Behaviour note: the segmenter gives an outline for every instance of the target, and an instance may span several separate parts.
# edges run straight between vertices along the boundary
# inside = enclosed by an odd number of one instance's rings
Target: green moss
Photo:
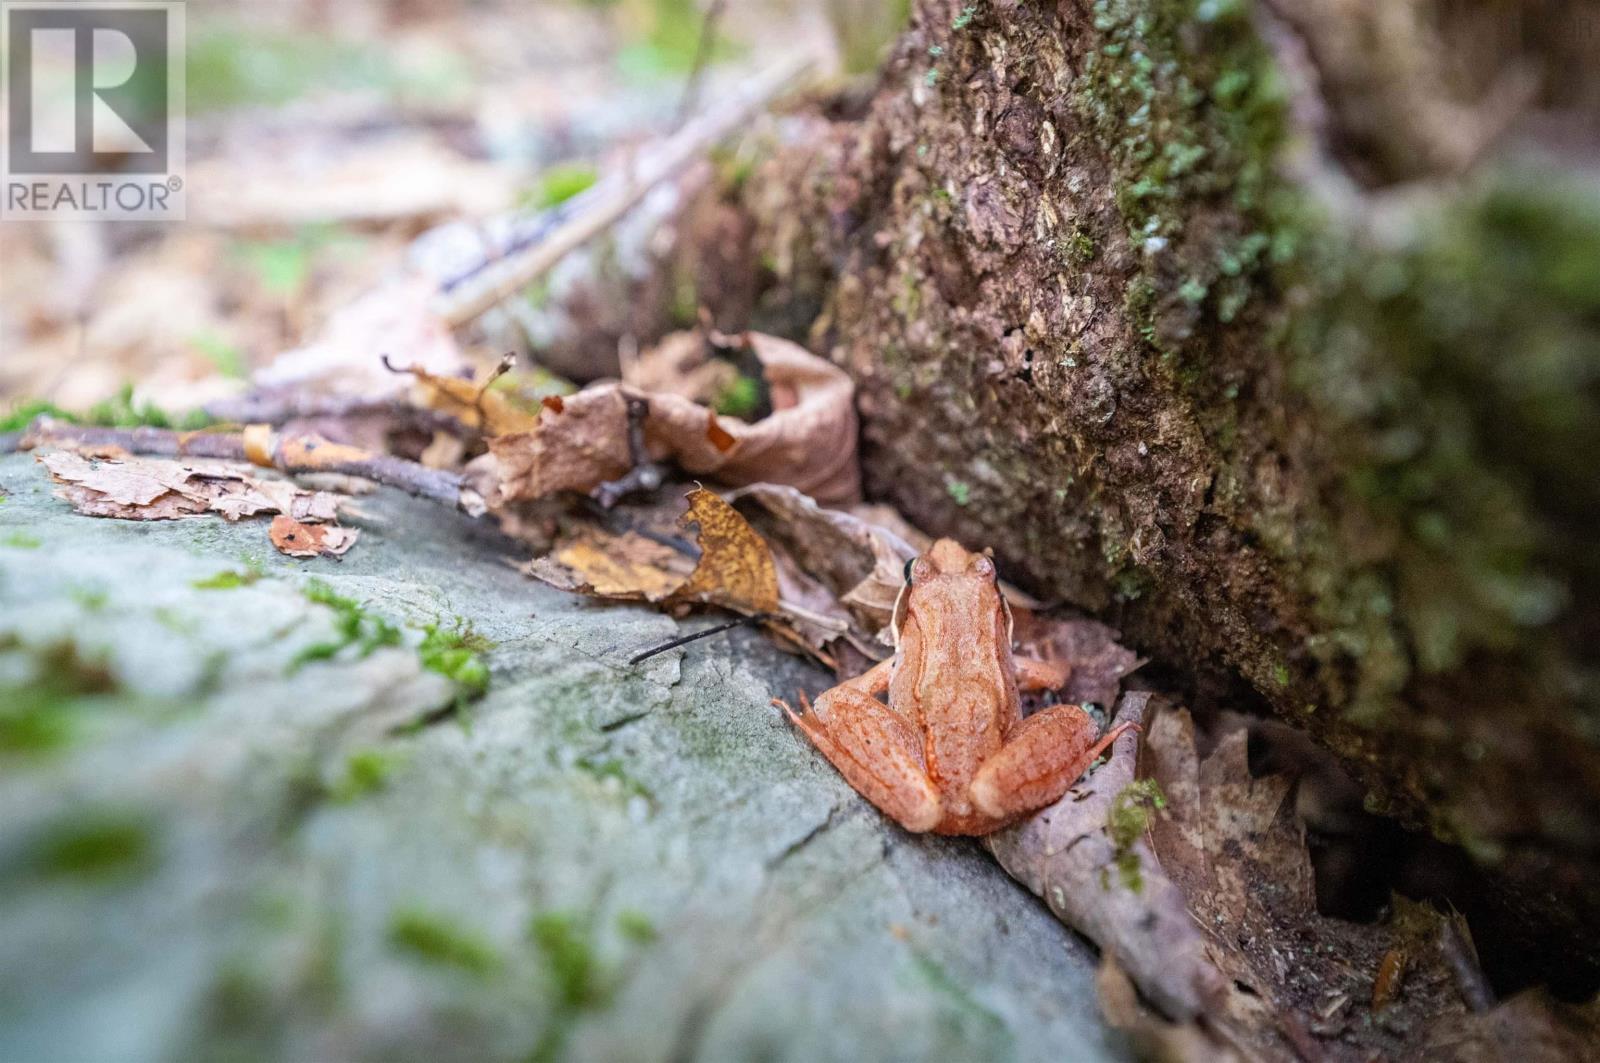
[[[180,415],[169,413],[150,403],[136,404],[133,399],[133,385],[127,384],[114,396],[91,407],[81,419],[84,423],[104,427],[138,427],[142,426],[183,430],[198,430],[214,423],[212,418],[198,410]]]
[[[0,539],[0,546],[28,550],[36,549],[43,545],[43,540],[30,533],[16,530]]]
[[[954,502],[959,506],[965,507],[970,503],[971,491],[970,485],[962,481],[946,477],[946,491]]]
[[[98,583],[75,584],[68,588],[68,596],[83,609],[88,612],[102,612],[109,603],[109,591],[102,585]]]
[[[1102,43],[1086,55],[1074,89],[1075,109],[1113,160],[1116,202],[1130,240],[1142,251],[1143,291],[1130,299],[1130,308],[1152,346],[1175,353],[1194,330],[1193,313],[1212,311],[1220,321],[1233,321],[1253,295],[1268,249],[1291,242],[1293,200],[1274,177],[1272,161],[1283,138],[1285,101],[1269,54],[1255,34],[1247,3],[1212,0],[1096,0],[1092,21]],[[1227,204],[1237,222],[1190,234],[1186,223],[1205,204]]]
[[[75,423],[79,418],[52,403],[40,400],[27,400],[16,405],[0,417],[0,432],[18,432],[27,429],[37,417],[46,416],[59,420]]]
[[[761,398],[759,382],[749,376],[741,374],[735,378],[716,397],[713,404],[716,412],[723,415],[739,417],[748,419],[760,406]]]
[[[334,801],[349,802],[377,793],[386,788],[391,777],[403,761],[403,756],[393,751],[369,749],[352,753],[346,759],[342,775],[330,788],[330,795]]]
[[[96,698],[116,692],[116,684],[102,662],[81,653],[76,643],[67,642],[44,651],[33,664],[33,677],[24,683],[0,689],[0,755],[39,755],[66,747],[75,735],[80,714],[93,706]]]
[[[147,873],[156,865],[157,847],[151,824],[145,818],[120,811],[92,810],[75,813],[48,826],[32,842],[26,863],[33,875],[48,880],[95,881],[123,880]]]
[[[447,628],[437,623],[428,625],[418,651],[423,666],[450,679],[464,698],[480,697],[489,686],[490,672],[482,654],[493,648],[494,643],[476,632],[471,625],[458,618],[452,627]]]
[[[441,915],[419,908],[407,908],[394,913],[389,921],[388,938],[390,945],[398,951],[429,964],[463,971],[478,978],[487,979],[502,969],[502,959],[498,951],[479,934]]]
[[[968,5],[952,20],[951,28],[958,31],[967,28],[973,21],[976,16],[978,9],[977,5]]]
[[[223,570],[211,576],[191,582],[192,588],[204,590],[217,590],[234,589],[254,585],[266,576],[265,568],[259,559],[247,558],[243,570],[235,569]]]
[[[659,936],[657,928],[648,915],[634,909],[627,909],[618,913],[616,920],[618,931],[628,940],[641,944],[653,943]]]
[[[523,198],[523,206],[535,209],[550,209],[568,201],[593,186],[598,179],[598,172],[590,163],[570,162],[549,167],[540,174],[534,186]]]
[[[1331,635],[1313,647],[1320,660],[1361,659],[1360,684],[1340,701],[1347,720],[1363,727],[1387,725],[1394,696],[1414,676],[1449,672],[1480,653],[1519,654],[1548,690],[1565,690],[1600,713],[1600,693],[1593,678],[1559,663],[1563,655],[1536,648],[1558,629],[1572,604],[1600,594],[1600,567],[1588,545],[1591,514],[1600,508],[1600,483],[1584,460],[1600,443],[1600,202],[1592,189],[1539,173],[1501,173],[1421,218],[1406,241],[1377,248],[1329,227],[1301,279],[1322,295],[1312,312],[1300,316],[1288,344],[1292,383],[1315,403],[1347,473],[1346,494],[1393,543],[1382,567],[1353,578],[1342,569],[1339,542],[1326,533],[1307,578]]]
[[[302,591],[308,600],[331,608],[335,614],[336,638],[309,646],[299,652],[290,664],[291,673],[311,662],[331,659],[348,648],[355,648],[357,656],[364,658],[381,647],[398,645],[402,640],[401,630],[387,619],[369,611],[358,601],[338,594],[326,581],[312,579]]]
[[[624,762],[618,758],[599,760],[589,757],[581,757],[573,765],[583,772],[598,780],[611,783],[624,795],[641,797],[654,804],[654,795],[648,788],[627,772]]]
[[[234,379],[244,379],[248,374],[248,367],[244,353],[237,347],[229,343],[213,333],[205,332],[191,337],[189,344],[210,362],[221,375]]]
[[[1152,779],[1141,779],[1128,784],[1114,797],[1108,812],[1106,829],[1114,848],[1113,862],[1125,887],[1137,894],[1142,891],[1142,874],[1139,858],[1134,846],[1147,832],[1156,813],[1166,807],[1166,800],[1158,784]]]
[[[695,0],[649,0],[646,12],[646,26],[642,35],[618,52],[617,64],[625,73],[642,78],[681,76],[691,70],[699,53],[704,20],[702,10]],[[715,61],[736,57],[742,49],[719,26],[710,50],[710,58]]]
[[[569,912],[554,911],[537,914],[531,921],[529,933],[542,958],[553,985],[557,1001],[564,1009],[585,1010],[603,1005],[609,999],[609,991],[601,977],[590,929],[586,921]]]
[[[67,411],[52,403],[35,400],[26,401],[14,407],[0,419],[0,432],[23,431],[39,416],[46,416],[72,424],[82,424],[100,427],[153,427],[191,431],[210,426],[215,421],[202,411],[197,410],[182,414],[174,414],[148,403],[136,404],[133,399],[133,386],[127,383],[112,397],[95,404],[82,414]]]

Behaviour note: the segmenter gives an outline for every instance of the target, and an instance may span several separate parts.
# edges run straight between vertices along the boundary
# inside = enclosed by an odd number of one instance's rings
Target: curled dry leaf
[[[1110,759],[1075,785],[1061,800],[1020,823],[984,839],[1003,867],[1043,899],[1055,915],[1096,942],[1165,1014],[1187,1020],[1204,1013],[1219,990],[1219,976],[1206,960],[1204,939],[1176,885],[1162,873],[1143,837],[1114,836],[1109,824],[1120,795],[1133,784],[1138,737],[1130,731],[1115,742]],[[1145,717],[1150,695],[1136,691],[1121,698],[1115,721],[1140,723]]]
[[[162,458],[127,456],[94,460],[72,451],[60,450],[40,454],[37,459],[46,466],[57,484],[56,495],[70,502],[76,511],[87,515],[136,520],[162,520],[215,512],[232,521],[263,513],[281,513],[306,523],[333,521],[337,514],[338,497],[324,492],[307,492],[287,481],[257,477],[221,461],[198,460],[179,461]]]
[[[1458,968],[1462,955],[1452,944],[1464,935],[1464,925],[1425,905],[1394,896],[1387,921],[1366,926],[1318,915],[1304,828],[1289,798],[1294,785],[1286,776],[1251,777],[1247,767],[1245,730],[1229,732],[1203,762],[1196,752],[1192,720],[1182,710],[1159,714],[1151,723],[1146,743],[1147,764],[1167,799],[1166,814],[1151,820],[1149,840],[1166,876],[1177,883],[1205,937],[1205,961],[1222,974],[1221,989],[1206,1012],[1208,1030],[1267,1058],[1388,1059],[1409,1052],[1408,1037],[1432,1021],[1457,1022],[1470,1010]],[[1169,972],[1140,973],[1129,967],[1129,974],[1150,999],[1161,1005]],[[1162,1006],[1169,1016],[1185,1020],[1193,1016]]]
[[[732,492],[729,499],[779,551],[779,557],[791,560],[801,575],[824,588],[840,608],[830,610],[824,602],[812,599],[807,607],[849,622],[851,641],[873,659],[883,659],[894,646],[889,630],[895,602],[903,585],[905,564],[916,551],[898,535],[846,512],[824,508],[794,487],[775,484],[756,484]]]
[[[524,571],[562,589],[601,597],[665,603],[689,602],[718,605],[748,616],[770,616],[778,611],[778,580],[772,557],[764,541],[733,508],[712,492],[697,488],[689,493],[689,509],[682,521],[698,525],[699,558],[685,577],[685,555],[635,532],[617,535],[586,525],[563,540],[550,555],[532,561]]]
[[[359,537],[359,531],[332,524],[304,524],[283,513],[274,517],[269,529],[270,540],[276,549],[287,556],[305,558],[319,556],[340,557],[351,548]]]
[[[473,472],[494,509],[564,490],[587,492],[602,482],[619,479],[634,463],[628,444],[627,400],[645,399],[644,440],[651,461],[673,461],[685,471],[735,485],[768,482],[791,485],[825,503],[848,503],[860,497],[853,384],[844,371],[787,340],[751,333],[750,340],[773,392],[774,413],[752,424],[730,416],[714,418],[707,407],[671,392],[646,392],[616,382],[597,385],[565,399],[560,414],[543,416],[532,429],[491,438],[489,454],[474,463]]]

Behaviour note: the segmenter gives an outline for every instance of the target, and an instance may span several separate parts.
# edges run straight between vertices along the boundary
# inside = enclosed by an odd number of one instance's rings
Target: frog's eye
[[[974,562],[972,567],[974,572],[981,576],[991,576],[995,574],[995,567],[992,560],[986,556],[979,556]]]
[[[917,559],[914,556],[907,560],[904,567],[904,582],[908,585],[912,583],[913,577],[913,567]]]

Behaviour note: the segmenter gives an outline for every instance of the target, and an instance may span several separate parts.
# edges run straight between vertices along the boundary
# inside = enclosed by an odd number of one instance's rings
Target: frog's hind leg
[[[796,713],[784,702],[773,699],[857,791],[910,832],[928,832],[940,822],[942,811],[936,787],[927,775],[921,756],[920,742],[913,728],[900,715],[881,702],[847,682],[820,696],[814,711],[801,695],[802,713]]]
[[[1009,735],[1004,745],[981,764],[968,789],[977,810],[997,821],[996,826],[1058,800],[1118,737],[1135,724],[1119,724],[1095,742],[1092,721],[1078,705],[1064,704],[1044,709],[1023,720]]]

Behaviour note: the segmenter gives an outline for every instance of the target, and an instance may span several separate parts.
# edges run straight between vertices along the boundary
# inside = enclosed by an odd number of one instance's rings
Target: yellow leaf
[[[677,599],[709,602],[751,615],[776,613],[778,609],[778,582],[773,557],[766,543],[740,514],[713,492],[697,487],[688,495],[690,507],[683,521],[699,525],[697,540],[702,549],[700,560],[690,577],[672,596]]]

